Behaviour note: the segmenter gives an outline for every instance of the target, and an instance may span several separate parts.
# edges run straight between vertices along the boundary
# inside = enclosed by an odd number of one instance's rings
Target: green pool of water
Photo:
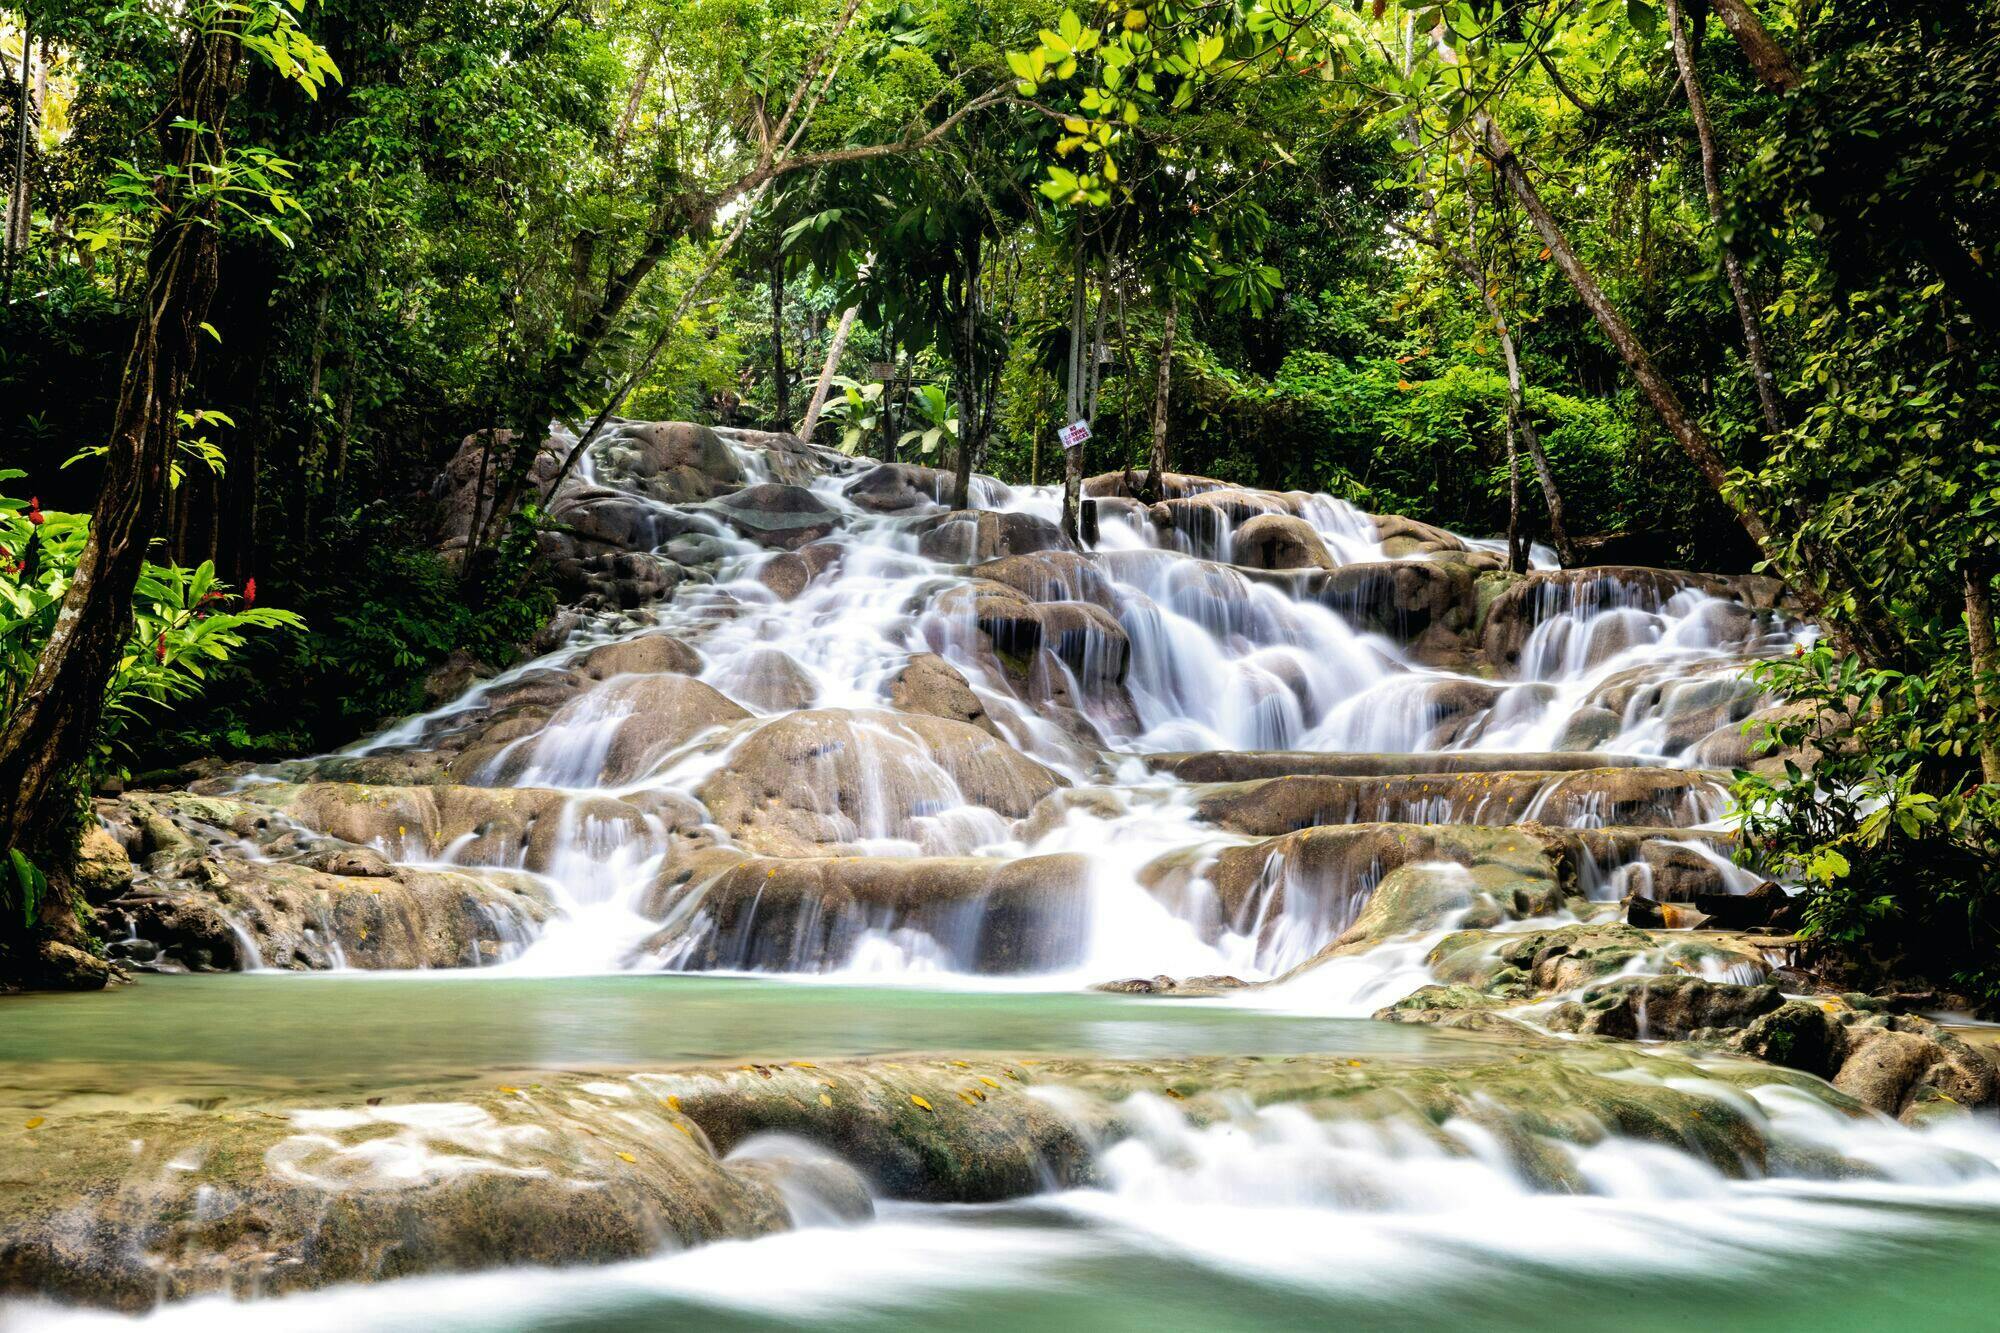
[[[921,1051],[993,1051],[1138,1057],[1194,1054],[1339,1052],[1412,1058],[1464,1050],[1466,1038],[1415,1027],[1264,1012],[1245,1006],[1079,992],[984,991],[699,976],[484,977],[460,975],[281,975],[161,976],[100,995],[42,995],[0,1001],[0,1086],[48,1093],[115,1093],[152,1085],[214,1089],[339,1091],[520,1069],[608,1068],[693,1062],[838,1057]]]
[[[2000,1175],[1932,1187],[1918,1170],[1901,1182],[1691,1180],[1663,1147],[1629,1142],[1614,1149],[1625,1184],[1602,1197],[1537,1195],[1502,1172],[1465,1173],[1466,1188],[1425,1188],[1422,1157],[1394,1160],[1379,1198],[1365,1190],[1338,1206],[1287,1199],[1283,1142],[1234,1159],[1225,1127],[1202,1131],[1220,1161],[1254,1165],[1245,1177],[1165,1155],[1130,1180],[1111,1172],[1105,1188],[970,1208],[883,1202],[876,1222],[718,1245],[600,1269],[524,1270],[418,1278],[249,1303],[212,1299],[164,1307],[137,1321],[32,1302],[0,1303],[4,1330],[368,1330],[372,1333],[628,1333],[667,1328],[729,1330],[1125,1330],[1347,1328],[1555,1331],[1976,1329],[2000,1324]],[[1107,995],[814,983],[706,976],[505,977],[456,975],[159,977],[101,996],[39,996],[0,1002],[0,1102],[80,1110],[132,1096],[213,1104],[297,1091],[353,1098],[416,1082],[493,1077],[507,1070],[616,1067],[946,1050],[1143,1056],[1336,1051],[1368,1059],[1445,1060],[1491,1040],[1398,1025],[1261,1011],[1250,1006]],[[1336,1136],[1300,1172],[1340,1173],[1349,1167]]]

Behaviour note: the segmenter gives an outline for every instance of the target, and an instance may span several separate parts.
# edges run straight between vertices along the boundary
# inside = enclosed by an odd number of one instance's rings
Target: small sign
[[[1064,448],[1070,450],[1080,449],[1092,434],[1088,424],[1081,419],[1059,429],[1059,438]]]

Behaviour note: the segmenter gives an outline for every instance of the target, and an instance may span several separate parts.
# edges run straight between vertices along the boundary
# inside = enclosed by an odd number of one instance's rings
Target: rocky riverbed
[[[119,1309],[477,1269],[634,1262],[664,1249],[866,1221],[885,1209],[1120,1194],[1140,1153],[1153,1188],[1240,1139],[1300,1158],[1310,1218],[1405,1209],[1395,1178],[1415,1159],[1501,1176],[1529,1196],[1619,1195],[1613,1177],[1666,1159],[1721,1188],[1782,1181],[1986,1180],[1999,1158],[1950,1138],[2000,1101],[2000,1078],[1980,1034],[1924,1015],[1937,998],[1836,995],[1800,965],[1788,892],[1739,858],[1726,798],[1731,768],[1783,761],[1755,748],[1757,725],[1788,713],[1743,671],[1812,637],[1772,580],[1629,567],[1507,572],[1492,545],[1329,499],[1175,475],[1149,505],[1117,474],[1090,480],[1100,540],[1075,550],[1056,527],[1054,494],[976,478],[972,510],[948,510],[941,473],[844,458],[786,436],[619,422],[553,496],[543,553],[572,602],[526,660],[504,671],[461,658],[434,678],[436,706],[344,752],[256,768],[214,766],[98,801],[83,882],[110,954],[92,978],[243,971],[490,975],[494,986],[591,975],[658,987],[717,972],[763,988],[884,984],[963,998],[963,1024],[988,997],[1124,992],[1105,1004],[1441,1027],[1442,1052],[1400,1061],[1330,1054],[1293,1033],[1219,1051],[1110,1051],[1098,1040],[963,1049],[945,1021],[896,1054],[848,1051],[804,1034],[721,1062],[486,1060],[370,1093],[259,1082],[218,1099],[36,1086],[5,1107],[26,1129],[0,1134],[0,1288]],[[473,438],[438,483],[441,548],[462,553],[481,471]]]

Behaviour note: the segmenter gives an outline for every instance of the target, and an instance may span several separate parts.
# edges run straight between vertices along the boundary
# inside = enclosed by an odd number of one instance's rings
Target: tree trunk
[[[1980,726],[1979,755],[1984,783],[2000,785],[2000,643],[1996,643],[1994,609],[1991,591],[1994,572],[1991,559],[1977,553],[1967,559],[1964,569],[1964,595],[1974,692]]]
[[[1506,538],[1509,570],[1517,574],[1526,573],[1528,566],[1528,549],[1520,524],[1521,492],[1521,477],[1517,433],[1517,417],[1510,404],[1507,420],[1506,439],[1506,451],[1509,479],[1509,514]]]
[[[1769,34],[1744,0],[1711,0],[1711,5],[1738,43],[1754,72],[1761,81],[1781,92],[1789,92],[1797,88],[1803,79],[1787,53]]]
[[[31,221],[31,206],[26,172],[28,144],[34,108],[31,100],[33,48],[30,17],[24,10],[21,22],[22,52],[19,95],[16,110],[16,136],[14,168],[10,182],[5,222],[5,274],[3,298],[11,302],[14,271],[20,255],[27,247]]]
[[[896,407],[902,374],[901,348],[896,328],[892,322],[888,341],[890,376],[882,388],[878,415],[881,434],[881,462],[892,464],[897,461]]]
[[[1575,566],[1575,553],[1566,530],[1562,502],[1554,475],[1539,437],[1529,418],[1525,401],[1524,380],[1510,326],[1483,274],[1474,269],[1468,273],[1479,288],[1501,346],[1507,369],[1510,464],[1518,477],[1518,460],[1514,455],[1514,434],[1518,431],[1521,440],[1526,443],[1549,514],[1551,535],[1560,563],[1566,567]]]
[[[851,306],[843,312],[831,340],[823,366],[805,415],[797,427],[796,433],[803,439],[810,440],[816,428],[827,398],[831,383],[858,314],[858,307]]]
[[[1172,360],[1178,317],[1178,291],[1170,287],[1164,315],[1151,424],[1151,442],[1144,498],[1147,503],[1156,503],[1162,498],[1163,476],[1168,470],[1168,434]]]
[[[164,507],[181,403],[218,277],[217,253],[221,224],[212,201],[196,212],[179,183],[222,156],[221,136],[240,50],[240,19],[229,15],[195,39],[181,60],[173,93],[161,117],[164,158],[179,170],[159,188],[159,217],[148,252],[146,304],[123,370],[100,486],[86,541],[52,633],[0,741],[0,843],[40,861],[59,887],[74,851],[79,809],[74,783],[75,768],[88,756],[102,714],[107,684],[132,630],[132,595]],[[63,892],[43,904],[42,927],[59,935],[74,929],[73,907]],[[19,915],[8,913],[0,931],[19,931]]]
[[[770,291],[774,401],[775,407],[774,424],[780,429],[791,420],[789,405],[789,387],[786,364],[783,319],[784,290],[782,264],[774,259],[770,271]]]
[[[1078,223],[1073,250],[1073,287],[1070,316],[1069,341],[1064,426],[1080,418],[1087,390],[1084,382],[1083,343],[1087,320],[1087,276],[1084,262],[1082,229]],[[1062,448],[1064,463],[1064,486],[1061,513],[1061,530],[1073,544],[1080,545],[1078,522],[1082,475],[1082,449]]]
[[[1707,208],[1743,332],[1745,347],[1767,433],[1774,438],[1784,430],[1783,414],[1756,306],[1751,295],[1744,263],[1735,245],[1725,237],[1724,202],[1716,141],[1700,82],[1680,0],[1665,0],[1674,50],[1699,143]]]
[[[960,405],[952,507],[957,510],[968,510],[973,441],[980,415],[980,382],[978,360],[978,330],[982,253],[981,236],[976,229],[967,239],[960,281],[958,336],[958,372],[960,383]]]
[[[1722,498],[1764,557],[1772,560],[1777,553],[1774,538],[1763,518],[1752,509],[1727,495],[1728,464],[1683,406],[1674,389],[1653,363],[1648,352],[1571,248],[1564,232],[1544,203],[1496,122],[1482,114],[1480,127],[1497,170],[1529,216],[1567,278],[1621,356],[1667,428],[1718,497]]]
[[[1569,281],[1625,362],[1666,428],[1704,477],[1717,497],[1728,507],[1773,570],[1784,570],[1780,547],[1762,516],[1727,492],[1728,465],[1688,412],[1634,333],[1576,255],[1496,123],[1482,113],[1478,124],[1495,166],[1532,221]],[[1845,590],[1854,602],[1851,626],[1828,618],[1825,599],[1808,581],[1794,580],[1791,588],[1804,609],[1843,651],[1857,654],[1877,666],[1891,666],[1898,660],[1897,639],[1869,604],[1866,586],[1848,577]],[[1822,572],[1842,570],[1841,563],[1827,552],[1816,552]]]

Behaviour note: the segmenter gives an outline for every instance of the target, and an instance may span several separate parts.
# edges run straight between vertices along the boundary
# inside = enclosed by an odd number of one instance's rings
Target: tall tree
[[[0,736],[0,844],[40,861],[55,891],[44,900],[41,922],[59,934],[71,928],[73,906],[64,885],[77,834],[79,807],[73,777],[93,745],[108,683],[132,629],[132,596],[163,511],[183,426],[184,399],[218,277],[217,256],[225,209],[257,189],[258,167],[233,153],[226,136],[232,91],[246,48],[315,90],[334,72],[322,51],[296,27],[289,7],[269,0],[248,4],[202,1],[179,13],[186,37],[172,87],[159,112],[160,163],[152,178],[147,211],[155,218],[147,262],[144,306],[127,355],[90,530],[55,625],[30,680]]]

